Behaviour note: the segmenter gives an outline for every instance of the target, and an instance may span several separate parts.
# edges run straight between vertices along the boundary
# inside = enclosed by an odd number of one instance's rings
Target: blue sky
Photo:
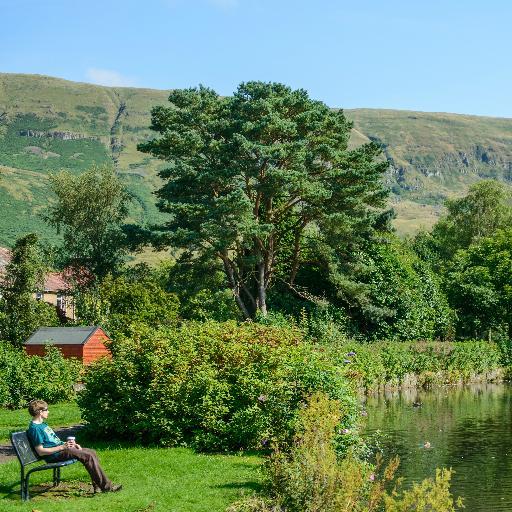
[[[512,21],[512,2],[493,0],[407,0],[332,1],[324,0],[91,0],[0,0],[0,72],[36,73],[107,85],[122,85],[165,89],[195,86],[201,83],[229,95],[240,82],[249,80],[280,81],[293,87],[307,89],[311,96],[333,107],[354,108],[390,108],[512,117],[512,40],[510,36]]]

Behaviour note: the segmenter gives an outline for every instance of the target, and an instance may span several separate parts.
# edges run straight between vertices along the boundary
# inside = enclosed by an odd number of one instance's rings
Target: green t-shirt
[[[30,422],[27,433],[28,437],[33,447],[41,445],[45,448],[50,448],[64,444],[51,428],[45,423],[37,424],[39,423]],[[58,452],[43,457],[45,461],[50,462],[55,460],[58,456]]]

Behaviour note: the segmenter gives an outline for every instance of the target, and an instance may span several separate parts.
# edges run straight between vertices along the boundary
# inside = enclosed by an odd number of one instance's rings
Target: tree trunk
[[[265,265],[263,261],[260,261],[258,264],[257,295],[257,308],[263,316],[267,316],[266,298],[265,273]]]
[[[226,255],[220,254],[218,256],[222,259],[224,266],[225,272],[228,278],[229,283],[234,296],[236,302],[243,314],[245,319],[248,320],[252,318],[247,307],[241,297],[240,292],[240,284],[237,280],[235,276],[232,268],[231,263]]]

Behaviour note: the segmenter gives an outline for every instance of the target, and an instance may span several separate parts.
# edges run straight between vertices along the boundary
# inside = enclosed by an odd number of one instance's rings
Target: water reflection
[[[434,476],[436,467],[452,467],[455,472],[452,478],[452,490],[455,496],[464,496],[466,510],[473,512],[512,511],[512,385],[481,384],[472,386],[440,389],[429,391],[410,389],[399,392],[395,391],[367,398],[368,432],[380,430],[386,434],[384,445],[386,458],[396,454],[400,456],[401,462],[399,472],[406,484]],[[424,448],[427,441],[431,447]]]

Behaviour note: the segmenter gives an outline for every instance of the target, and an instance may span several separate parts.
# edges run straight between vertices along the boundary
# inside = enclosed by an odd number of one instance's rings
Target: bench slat
[[[32,447],[30,443],[26,432],[16,432],[11,434],[11,439],[15,450],[20,462],[24,466],[33,463],[41,459],[37,454]]]

